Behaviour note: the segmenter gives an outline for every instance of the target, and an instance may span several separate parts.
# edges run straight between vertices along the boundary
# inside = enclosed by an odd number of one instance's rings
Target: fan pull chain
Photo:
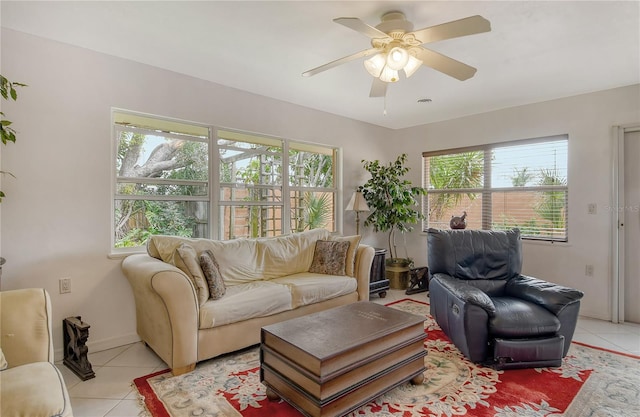
[[[387,102],[386,93],[384,96],[384,103],[383,116],[387,116]]]

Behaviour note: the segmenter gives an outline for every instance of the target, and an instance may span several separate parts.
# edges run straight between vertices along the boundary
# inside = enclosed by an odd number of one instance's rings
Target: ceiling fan
[[[400,80],[398,71],[403,70],[408,79],[422,64],[459,80],[464,80],[473,77],[477,69],[473,67],[421,46],[428,43],[491,31],[490,21],[478,15],[414,31],[412,22],[407,21],[403,12],[393,11],[384,14],[381,19],[381,23],[373,27],[354,17],[342,17],[334,19],[333,21],[361,33],[371,39],[372,48],[367,49],[320,66],[305,72],[301,75],[308,77],[359,58],[372,57],[364,61],[364,66],[374,78],[369,97],[385,97],[388,84]]]

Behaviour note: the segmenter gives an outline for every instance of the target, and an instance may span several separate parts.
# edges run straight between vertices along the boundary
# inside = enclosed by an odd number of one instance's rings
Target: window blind
[[[493,230],[521,229],[523,238],[557,241],[568,241],[568,183],[567,179],[568,137],[564,135],[550,137],[423,153],[423,186],[429,190],[423,201],[425,219],[424,228],[448,228],[452,216],[460,216],[466,213],[467,228]]]

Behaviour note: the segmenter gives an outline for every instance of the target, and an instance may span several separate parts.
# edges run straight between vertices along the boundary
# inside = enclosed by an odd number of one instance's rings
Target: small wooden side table
[[[371,269],[369,289],[371,294],[377,293],[381,298],[385,298],[389,287],[389,280],[386,278],[385,267],[386,249],[382,248],[375,248],[375,253]]]

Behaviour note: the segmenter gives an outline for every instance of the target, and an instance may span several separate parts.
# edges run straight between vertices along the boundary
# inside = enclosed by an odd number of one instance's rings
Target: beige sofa
[[[0,292],[0,368],[6,368],[0,372],[0,416],[5,417],[68,417],[73,415],[67,390],[62,375],[54,364],[51,318],[51,304],[48,293],[43,289],[22,289],[18,290]]]
[[[197,362],[260,343],[260,328],[266,325],[357,301],[368,300],[370,270],[374,255],[373,247],[359,244],[360,236],[337,237],[322,229],[269,238],[224,240],[190,239],[169,236],[153,236],[147,243],[148,254],[131,255],[123,260],[122,268],[131,285],[136,303],[137,331],[142,340],[164,360],[176,375],[193,370]],[[312,272],[317,265],[317,241],[324,241],[318,247],[324,247],[327,241],[348,241],[348,250],[344,257],[344,275]],[[226,292],[220,299],[213,299],[198,259],[207,249],[214,253]]]

